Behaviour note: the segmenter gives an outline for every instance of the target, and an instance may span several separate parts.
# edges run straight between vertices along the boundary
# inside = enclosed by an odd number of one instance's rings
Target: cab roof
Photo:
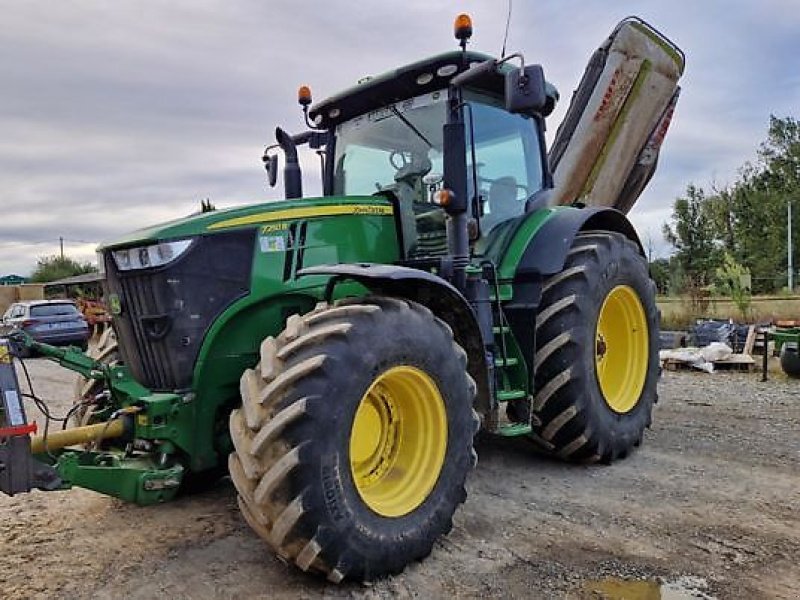
[[[366,78],[357,84],[312,106],[309,113],[311,118],[319,127],[330,128],[341,122],[393,102],[397,102],[447,87],[451,78],[474,64],[493,58],[489,55],[476,52],[455,50],[430,57],[398,68],[374,77]],[[488,74],[470,83],[470,87],[496,95],[502,96],[504,88],[504,73],[511,68],[505,63],[498,72]]]

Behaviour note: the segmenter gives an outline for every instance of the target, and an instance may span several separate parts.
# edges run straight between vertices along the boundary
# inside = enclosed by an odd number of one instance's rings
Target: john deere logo
[[[109,304],[110,312],[115,315],[120,315],[122,311],[121,302],[120,297],[116,294],[111,294],[108,300]]]

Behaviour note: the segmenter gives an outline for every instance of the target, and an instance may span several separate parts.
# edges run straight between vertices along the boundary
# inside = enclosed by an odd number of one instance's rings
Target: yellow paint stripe
[[[346,215],[366,215],[389,216],[393,215],[392,206],[368,204],[353,204],[351,205],[332,205],[301,207],[274,211],[267,211],[246,216],[226,220],[210,225],[208,230],[233,227],[245,225],[297,219]]]

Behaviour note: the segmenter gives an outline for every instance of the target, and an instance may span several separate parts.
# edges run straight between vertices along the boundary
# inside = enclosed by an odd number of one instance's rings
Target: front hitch
[[[181,420],[184,410],[192,408],[174,394],[154,394],[128,377],[124,368],[107,366],[93,360],[75,348],[59,348],[36,342],[26,335],[15,334],[12,341],[0,340],[0,492],[11,495],[38,489],[45,491],[63,490],[75,486],[90,489],[142,505],[164,502],[174,497],[182,481],[185,469],[175,458],[175,445],[169,440],[176,420]],[[58,431],[45,431],[45,435],[33,436],[37,431],[37,424],[28,422],[12,357],[12,342],[18,349],[21,344],[74,371],[95,379],[105,379],[117,401],[116,408],[107,421]],[[125,448],[105,448],[100,442],[115,438],[123,441]],[[141,451],[133,447],[137,444],[148,446],[149,450]]]

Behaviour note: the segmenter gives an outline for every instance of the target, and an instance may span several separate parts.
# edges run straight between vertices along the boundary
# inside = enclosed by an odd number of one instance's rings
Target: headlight
[[[192,243],[191,239],[158,243],[148,246],[113,251],[112,254],[117,267],[122,271],[147,268],[158,267],[168,264],[182,255],[188,250]]]

